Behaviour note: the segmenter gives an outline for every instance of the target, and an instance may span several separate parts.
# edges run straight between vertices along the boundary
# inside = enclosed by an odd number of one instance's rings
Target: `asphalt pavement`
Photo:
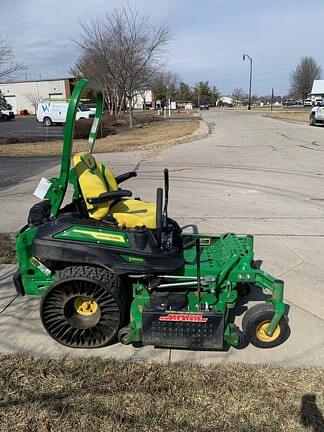
[[[46,140],[48,138],[52,139],[57,138],[63,138],[64,129],[63,125],[57,125],[49,127],[44,126],[44,125],[36,120],[36,116],[31,115],[29,116],[18,116],[14,119],[9,121],[0,121],[0,138],[18,137],[21,138],[35,138],[42,139]]]
[[[132,169],[137,169],[138,177],[129,181],[127,187],[146,200],[155,200],[155,189],[163,184],[163,167],[170,167],[170,203],[169,214],[183,225],[191,223],[198,225],[200,231],[220,233],[227,231],[255,235],[255,257],[262,260],[262,267],[270,273],[285,281],[285,300],[289,309],[291,335],[285,343],[277,348],[264,350],[249,346],[243,350],[231,349],[227,352],[195,352],[180,350],[164,350],[147,347],[136,349],[119,344],[93,351],[68,349],[57,344],[48,337],[42,328],[38,314],[39,299],[27,298],[16,299],[8,306],[14,295],[11,280],[13,266],[3,266],[0,278],[0,306],[7,308],[0,315],[1,334],[9,336],[0,339],[0,353],[24,352],[35,355],[58,356],[98,356],[125,359],[169,361],[190,361],[206,363],[223,363],[236,361],[248,363],[264,363],[287,366],[324,366],[324,170],[323,166],[324,136],[323,128],[314,128],[304,124],[276,120],[262,117],[259,113],[220,109],[203,113],[205,120],[209,123],[211,132],[207,138],[175,146],[153,156],[142,151],[100,155],[101,159],[109,163],[116,174]],[[0,194],[7,204],[0,209],[2,231],[12,231],[24,224],[29,207],[36,199],[31,195],[39,179],[38,175],[26,179],[14,186],[1,190]],[[49,177],[58,173],[56,165],[41,174]],[[240,324],[241,316],[237,316],[237,323]]]
[[[58,163],[59,158],[55,157],[18,157],[0,156],[0,165],[1,169],[0,184],[0,189],[9,187],[20,183],[29,177],[34,176],[42,172],[52,166]]]

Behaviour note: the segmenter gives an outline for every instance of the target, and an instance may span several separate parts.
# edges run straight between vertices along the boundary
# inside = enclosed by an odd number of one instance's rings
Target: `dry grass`
[[[172,431],[219,432],[278,432],[283,431],[298,432],[302,431],[319,432],[324,430],[323,412],[324,406],[323,390],[324,386],[324,370],[281,369],[257,366],[229,365],[203,367],[198,365],[176,364],[143,364],[96,359],[35,359],[19,356],[6,356],[1,359],[0,382],[0,431],[38,432],[101,431],[136,432]]]
[[[263,116],[268,117],[275,118],[294,121],[303,122],[308,122],[310,113],[310,111],[297,111],[285,110],[287,111],[281,110],[283,111],[276,111],[268,112]]]
[[[12,233],[0,233],[0,264],[11,264],[16,262],[15,247],[15,243],[14,234]]]
[[[96,153],[134,150],[140,147],[161,145],[164,146],[172,145],[178,141],[190,137],[191,134],[199,128],[199,120],[188,120],[184,121],[174,120],[176,121],[157,122],[151,123],[135,129],[131,131],[125,131],[118,134],[97,140],[95,148]],[[59,156],[61,153],[62,141],[53,141],[49,142],[27,143],[4,145],[0,145],[0,156]],[[76,152],[84,150],[86,140],[75,140],[73,150]]]

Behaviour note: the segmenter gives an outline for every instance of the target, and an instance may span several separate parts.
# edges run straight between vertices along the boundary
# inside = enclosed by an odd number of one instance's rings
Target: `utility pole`
[[[271,112],[273,107],[274,92],[274,88],[272,88],[271,99]]]
[[[249,58],[250,63],[249,86],[249,95],[248,110],[251,110],[251,94],[252,76],[252,61],[253,63],[252,57],[246,54],[243,54],[243,62],[247,56],[248,60]]]

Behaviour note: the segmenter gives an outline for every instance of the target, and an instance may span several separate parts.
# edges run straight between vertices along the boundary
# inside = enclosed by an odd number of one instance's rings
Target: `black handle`
[[[169,172],[167,168],[165,168],[164,171],[164,180],[165,198],[164,203],[163,220],[163,224],[165,227],[167,223],[168,211],[168,205],[169,187]]]
[[[116,181],[118,185],[119,184],[133,177],[136,177],[137,175],[138,174],[134,171],[132,172],[130,172],[122,174],[116,177]]]
[[[158,245],[161,246],[162,240],[162,235],[163,215],[163,208],[162,210],[163,202],[163,189],[158,187],[157,191],[156,202],[156,219],[157,239]]]
[[[110,200],[115,199],[126,197],[130,197],[132,196],[132,192],[128,190],[119,190],[111,192],[106,192],[101,194],[97,197],[92,197],[87,199],[88,204],[98,204],[110,201]]]

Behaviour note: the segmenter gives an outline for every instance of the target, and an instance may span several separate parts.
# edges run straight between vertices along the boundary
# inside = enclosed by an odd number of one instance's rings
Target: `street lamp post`
[[[243,54],[243,62],[247,56],[248,60],[249,58],[250,64],[250,69],[249,86],[249,97],[248,106],[248,110],[251,110],[251,94],[252,76],[252,57],[246,54]]]

